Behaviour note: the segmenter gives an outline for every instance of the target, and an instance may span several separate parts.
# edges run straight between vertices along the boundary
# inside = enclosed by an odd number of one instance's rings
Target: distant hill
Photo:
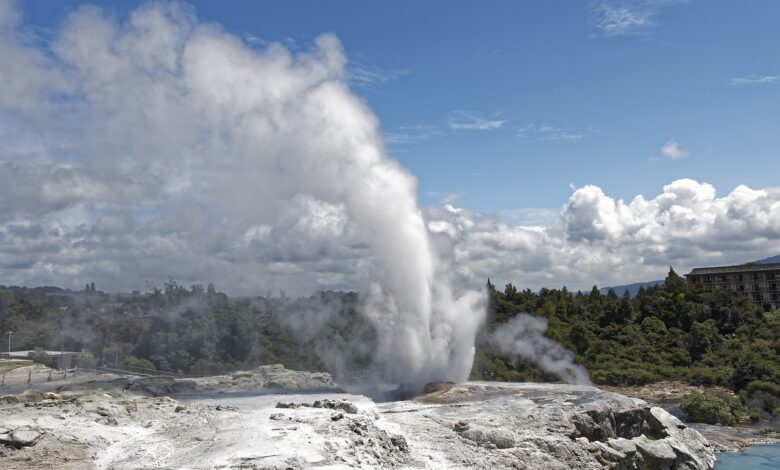
[[[640,282],[626,285],[622,285],[607,287],[600,289],[601,293],[606,295],[611,287],[618,296],[622,296],[627,289],[631,297],[635,297],[641,287],[647,288],[657,286],[655,285],[663,284],[664,280],[656,280],[652,281]]]
[[[761,264],[767,264],[780,263],[780,255],[779,255],[767,258],[756,261],[756,263]]]

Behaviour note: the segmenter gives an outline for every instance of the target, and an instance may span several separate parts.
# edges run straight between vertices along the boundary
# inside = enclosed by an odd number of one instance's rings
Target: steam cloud
[[[345,85],[345,54],[334,35],[318,36],[312,50],[294,54],[277,43],[257,50],[212,24],[200,23],[191,8],[177,3],[153,3],[134,10],[126,22],[116,23],[95,7],[83,7],[73,12],[46,55],[26,44],[18,29],[19,16],[11,3],[3,1],[0,10],[3,120],[24,115],[13,123],[34,138],[66,139],[68,159],[25,147],[16,150],[29,160],[38,159],[44,166],[6,164],[4,170],[12,198],[35,206],[40,203],[78,209],[102,207],[111,215],[102,222],[119,244],[135,222],[126,216],[130,210],[157,215],[170,206],[180,206],[177,215],[156,219],[157,228],[225,253],[233,251],[211,226],[225,224],[232,232],[243,232],[248,253],[274,238],[267,223],[286,219],[292,206],[306,206],[316,215],[311,226],[321,233],[351,231],[355,249],[367,252],[356,267],[366,281],[364,313],[379,331],[378,366],[390,381],[421,384],[429,380],[465,380],[472,364],[474,335],[483,318],[484,294],[473,290],[455,295],[449,277],[432,243],[416,198],[416,179],[385,154],[376,117]],[[293,249],[285,256],[276,251],[269,261],[279,264],[305,254],[298,255]],[[33,186],[13,184],[15,172]],[[184,247],[172,243],[166,248],[174,252]],[[327,213],[344,216],[330,221]],[[115,266],[119,273],[133,266]],[[48,132],[33,131],[38,125]]]
[[[528,314],[520,313],[494,331],[489,338],[489,342],[503,354],[516,359],[523,358],[536,364],[546,372],[557,376],[567,383],[590,385],[591,381],[585,368],[574,363],[574,354],[555,341],[544,336],[548,326],[546,319],[532,316]]]

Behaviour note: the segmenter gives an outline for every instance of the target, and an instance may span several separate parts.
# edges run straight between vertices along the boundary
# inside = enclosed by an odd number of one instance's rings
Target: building
[[[730,289],[747,298],[754,304],[766,308],[780,308],[780,263],[772,264],[752,264],[718,267],[696,268],[685,276],[690,284],[718,288]]]
[[[82,354],[81,352],[63,351],[40,351],[45,353],[48,357],[56,358],[56,364],[58,369],[72,369],[77,363],[79,358]],[[12,351],[2,354],[2,355],[11,359],[28,359],[30,353],[37,352],[34,350],[26,350],[24,351]]]

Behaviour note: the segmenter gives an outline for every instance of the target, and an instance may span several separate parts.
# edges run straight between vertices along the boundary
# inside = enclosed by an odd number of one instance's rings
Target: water
[[[717,462],[715,466],[715,470],[776,470],[780,469],[780,445],[758,445],[747,448],[740,452],[727,452],[717,454]]]

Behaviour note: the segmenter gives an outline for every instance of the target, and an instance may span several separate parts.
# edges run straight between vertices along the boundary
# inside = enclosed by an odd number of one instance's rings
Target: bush
[[[146,359],[138,358],[133,356],[129,356],[123,360],[123,365],[136,368],[145,369],[156,370],[155,365],[150,361]]]
[[[774,383],[761,381],[753,381],[748,384],[747,387],[740,392],[740,396],[745,403],[752,409],[761,414],[768,415],[773,415],[780,407],[780,385]]]
[[[656,372],[641,364],[632,364],[626,366],[593,370],[591,374],[591,378],[594,383],[616,386],[633,385],[641,385],[656,382],[662,379],[660,375]]]
[[[687,373],[687,380],[690,384],[697,385],[712,386],[716,385],[721,386],[728,386],[733,374],[733,368],[729,367],[702,367],[691,367]]]
[[[35,350],[28,353],[28,358],[35,363],[41,364],[48,367],[56,368],[57,358],[50,356],[40,348],[36,348]]]
[[[776,375],[776,369],[774,365],[754,352],[746,352],[739,355],[734,364],[734,372],[732,378],[732,386],[733,390],[738,391],[746,387],[749,383],[754,381],[773,382]]]
[[[724,391],[706,391],[702,392],[693,392],[684,396],[681,405],[681,409],[688,414],[690,421],[712,424],[734,425],[738,420],[746,411],[738,398]]]

